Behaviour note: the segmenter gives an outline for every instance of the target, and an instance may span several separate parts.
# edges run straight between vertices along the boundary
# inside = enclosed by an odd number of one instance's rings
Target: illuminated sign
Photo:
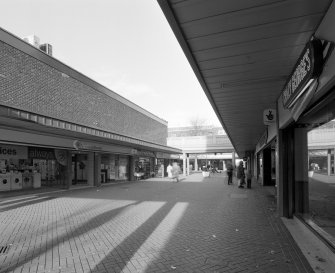
[[[323,62],[323,53],[322,44],[320,40],[315,39],[309,42],[304,49],[297,62],[288,80],[285,85],[283,92],[282,91],[283,104],[285,108],[290,108],[304,92],[317,77],[321,74]]]

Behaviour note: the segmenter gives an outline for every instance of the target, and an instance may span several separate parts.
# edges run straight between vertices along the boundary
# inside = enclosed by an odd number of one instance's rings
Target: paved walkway
[[[9,246],[8,251],[0,255],[0,272],[233,272],[293,272],[313,272],[306,260],[276,213],[273,199],[268,193],[268,189],[253,185],[253,189],[239,189],[236,184],[228,186],[225,177],[221,174],[203,180],[201,174],[194,174],[177,183],[170,182],[166,179],[144,181],[39,195],[27,195],[0,199],[0,246]]]

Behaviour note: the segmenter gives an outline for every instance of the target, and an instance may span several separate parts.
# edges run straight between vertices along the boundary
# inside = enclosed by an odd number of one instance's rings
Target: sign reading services
[[[321,74],[323,62],[323,55],[322,44],[320,40],[314,39],[307,44],[299,58],[288,80],[285,85],[283,92],[282,91],[283,104],[285,108],[290,108],[295,102],[299,97],[304,92],[314,79],[315,79]]]
[[[28,148],[23,146],[19,146],[9,145],[0,144],[0,159],[27,159],[28,157]]]

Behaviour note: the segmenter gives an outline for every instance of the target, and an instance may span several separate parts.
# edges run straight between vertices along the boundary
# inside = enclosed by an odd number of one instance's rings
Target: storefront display
[[[57,150],[49,148],[33,147],[19,146],[3,144],[0,144],[0,165],[2,184],[0,190],[14,190],[34,188],[38,188],[42,186],[57,186],[65,184],[64,177],[64,171],[66,163],[66,150]]]
[[[101,182],[104,183],[112,182],[116,180],[116,173],[115,164],[116,160],[115,155],[107,154],[102,154],[101,159]]]
[[[129,158],[128,156],[109,154],[102,154],[101,159],[101,182],[104,183],[119,181],[129,180]]]
[[[119,173],[118,178],[120,180],[128,180],[129,174],[129,161],[128,157],[124,156],[120,156],[119,159],[119,164],[118,168],[119,170],[118,175]]]

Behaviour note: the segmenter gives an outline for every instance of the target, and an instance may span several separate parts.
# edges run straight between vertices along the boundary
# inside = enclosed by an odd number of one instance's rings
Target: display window
[[[46,148],[20,146],[0,144],[0,190],[4,191],[11,190],[16,190],[30,188],[38,188],[42,186],[61,186],[65,184],[65,179],[66,151]]]
[[[108,183],[112,182],[119,181],[129,180],[129,157],[127,156],[118,155],[110,154],[102,154],[101,159],[101,183]]]
[[[126,156],[119,156],[118,176],[118,180],[128,180],[129,178],[129,158]]]
[[[155,175],[155,169],[154,162],[154,158],[143,157],[139,157],[136,161],[135,159],[135,177],[137,177],[137,179],[144,179],[148,178],[156,176]]]
[[[331,236],[335,239],[335,186],[334,163],[335,137],[335,120],[331,120],[323,125],[315,128],[308,133],[308,173],[309,195],[309,216],[314,222]]]
[[[101,159],[101,181],[102,183],[106,183],[115,181],[117,177],[116,166],[116,155],[108,154],[102,154]]]
[[[164,159],[157,159],[157,161],[155,165],[155,177],[164,177]]]

